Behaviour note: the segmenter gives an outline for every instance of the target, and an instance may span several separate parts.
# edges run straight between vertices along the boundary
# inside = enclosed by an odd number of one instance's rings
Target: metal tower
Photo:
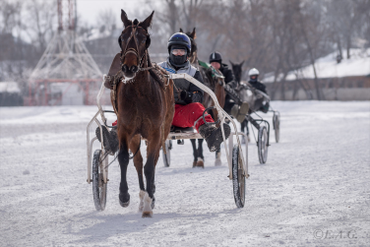
[[[76,34],[76,0],[57,0],[58,12],[58,30],[53,37],[32,73],[30,77],[30,105],[52,105],[59,104],[72,84],[77,85],[84,93],[83,100],[83,104],[90,104],[93,102],[89,98],[89,92],[92,87],[96,87],[97,82],[101,82],[102,78],[102,73],[82,41]],[[52,91],[52,83],[69,83],[69,86],[65,87],[63,93],[56,93]]]

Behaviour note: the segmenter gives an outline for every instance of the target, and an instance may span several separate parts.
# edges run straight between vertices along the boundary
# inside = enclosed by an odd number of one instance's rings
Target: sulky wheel
[[[276,143],[278,143],[280,138],[280,115],[274,113],[273,118],[273,126],[275,135],[275,139]]]
[[[246,180],[244,175],[243,166],[240,150],[238,145],[234,145],[232,155],[232,171],[233,191],[235,203],[238,208],[240,208],[244,207],[245,201],[245,188]]]
[[[267,146],[268,140],[268,132],[266,126],[261,126],[258,132],[258,140],[257,144],[258,148],[258,155],[260,163],[261,164],[262,164],[266,163],[268,154],[268,144]]]
[[[103,174],[103,169],[102,171],[105,162],[104,162],[107,158],[107,156],[104,160],[100,160],[102,159],[102,150],[98,149],[94,152],[93,158],[92,173],[92,186],[93,196],[95,207],[97,211],[102,211],[105,209],[107,192],[107,183],[104,183]]]
[[[165,155],[162,149],[163,158],[163,162],[165,167],[169,167],[171,162],[171,157],[170,152],[172,148],[172,141],[170,140],[166,140],[165,143],[165,147],[166,153]]]

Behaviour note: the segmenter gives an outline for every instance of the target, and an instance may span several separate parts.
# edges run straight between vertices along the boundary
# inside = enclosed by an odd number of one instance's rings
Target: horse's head
[[[190,38],[191,42],[191,53],[189,57],[189,60],[191,64],[194,64],[196,62],[197,56],[197,45],[195,41],[196,37],[196,35],[195,26],[192,32],[186,32],[186,35]],[[181,32],[185,33],[184,32],[181,27],[180,29],[180,33]]]
[[[235,77],[235,81],[236,80],[239,85],[241,80],[242,74],[242,68],[244,61],[243,61],[239,64],[234,64],[231,60],[230,62],[232,66],[232,70]]]
[[[124,25],[124,29],[118,39],[118,42],[121,48],[121,58],[120,56],[121,67],[123,74],[126,79],[130,79],[134,78],[136,74],[141,68],[144,64],[145,57],[148,48],[150,44],[150,36],[148,32],[148,27],[150,26],[154,12],[142,22],[140,22],[136,19],[133,21],[129,20],[125,11],[121,10],[121,19]]]

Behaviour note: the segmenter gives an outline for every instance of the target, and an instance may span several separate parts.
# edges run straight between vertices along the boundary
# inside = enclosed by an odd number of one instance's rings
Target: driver
[[[227,64],[222,63],[222,57],[220,53],[218,52],[212,52],[209,57],[209,62],[213,67],[217,69],[222,73],[225,78],[224,80],[226,84],[230,86],[232,89],[236,89],[238,85],[234,79],[234,77],[233,72],[229,69]],[[229,94],[227,94],[225,100],[224,110],[228,113],[230,113],[232,108],[235,104],[234,100],[231,98]]]
[[[211,152],[218,150],[223,140],[220,126],[218,128],[213,124],[205,124],[202,116],[205,109],[202,104],[204,92],[199,88],[185,79],[174,79],[174,85],[175,111],[172,125],[178,127],[184,128],[193,126],[206,141],[208,147]],[[185,73],[193,77],[203,83],[203,79],[198,69],[191,65],[188,59],[191,51],[191,42],[188,36],[180,31],[172,35],[169,39],[167,45],[169,55],[166,61],[157,64],[172,74],[178,74]],[[230,134],[230,127],[226,124],[224,124],[225,136],[227,139]],[[210,115],[206,113],[205,117],[206,121],[213,123],[214,121]]]
[[[249,70],[248,74],[250,79],[249,79],[248,83],[253,87],[261,91],[267,95],[266,87],[262,82],[258,80],[259,72],[256,68],[253,68]],[[259,99],[256,101],[258,101],[257,103],[261,105],[257,110],[267,113],[269,109],[269,102],[264,102],[263,99]]]

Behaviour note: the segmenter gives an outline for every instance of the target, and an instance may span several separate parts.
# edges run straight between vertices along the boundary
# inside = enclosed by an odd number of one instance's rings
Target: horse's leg
[[[224,108],[225,104],[225,101],[226,95],[225,91],[223,87],[220,83],[217,83],[215,89],[215,93],[221,107]],[[215,155],[215,166],[219,166],[222,165],[221,158],[221,148],[218,150],[216,150]]]
[[[196,139],[190,139],[192,145],[193,151],[193,156],[194,158],[193,163],[193,167],[195,167],[197,163],[198,151],[196,147]]]
[[[215,156],[215,166],[220,166],[222,165],[221,158],[221,148],[217,150],[216,149]]]
[[[199,167],[205,168],[204,167],[204,163],[203,148],[203,143],[204,139],[198,139],[198,143],[197,156],[197,164],[195,164]]]
[[[248,121],[246,118],[245,123],[246,128],[247,132],[248,137],[249,135],[249,130],[248,125]]]
[[[134,156],[133,161],[134,161],[134,165],[136,169],[138,176],[139,185],[140,189],[139,195],[140,201],[139,207],[139,211],[142,211],[143,209],[144,202],[145,190],[143,176],[143,159],[140,150],[140,144],[141,140],[139,135],[136,135],[131,141],[130,145],[130,149]]]
[[[242,133],[244,133],[245,130],[246,122],[248,120],[244,119],[245,120],[241,122],[241,128],[240,128]],[[242,136],[242,144],[245,144],[246,143],[245,140],[244,136]]]
[[[241,132],[244,133],[245,127],[245,123],[246,119],[242,122],[241,123]]]
[[[161,147],[161,135],[160,130],[156,130],[158,131],[153,132],[148,140],[147,153],[147,159],[146,163],[144,167],[144,172],[146,179],[146,193],[144,197],[144,205],[143,210],[142,217],[151,217],[153,213],[152,208],[152,204],[154,196],[154,183],[155,167],[158,160],[160,147]]]
[[[247,134],[248,142],[250,142],[249,132],[248,121],[249,120],[245,120],[246,122],[246,126]]]
[[[123,138],[120,138],[120,149],[118,155],[118,159],[121,171],[121,180],[119,190],[119,202],[122,207],[126,207],[129,205],[130,201],[130,196],[128,192],[127,177],[126,179],[127,173],[127,169],[129,161],[129,154],[128,149],[127,140],[125,137],[121,137]]]
[[[249,138],[249,132],[248,125],[248,121],[249,120],[245,119],[244,120],[241,124],[241,132],[244,133],[245,133],[244,130],[246,130],[247,138],[248,138],[248,142],[250,141]],[[242,142],[244,145],[246,142],[246,141],[243,135]]]

